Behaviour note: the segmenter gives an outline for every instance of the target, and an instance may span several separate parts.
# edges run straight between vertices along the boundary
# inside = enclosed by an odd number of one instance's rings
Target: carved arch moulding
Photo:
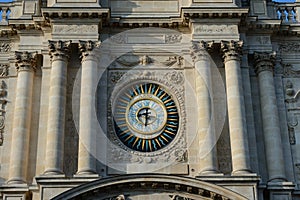
[[[66,200],[71,199],[75,200],[89,197],[89,199],[112,200],[130,200],[131,197],[148,194],[155,193],[162,196],[167,194],[167,195],[170,200],[174,199],[195,200],[203,199],[222,200],[236,199],[243,200],[248,199],[225,188],[215,185],[197,180],[194,179],[169,175],[159,175],[155,174],[139,175],[125,175],[113,177],[114,178],[101,179],[91,182],[67,191],[53,198],[52,200]]]

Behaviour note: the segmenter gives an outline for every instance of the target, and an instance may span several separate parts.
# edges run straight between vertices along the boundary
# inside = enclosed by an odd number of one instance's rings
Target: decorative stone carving
[[[128,67],[132,67],[137,65],[141,63],[141,59],[140,56],[132,54],[128,54],[130,55],[126,55],[120,56],[120,57],[116,59],[116,62],[124,66]]]
[[[291,145],[297,144],[296,143],[295,131],[294,129],[297,125],[298,127],[298,120],[294,113],[290,112],[288,112],[288,120],[287,124],[288,126],[289,140]]]
[[[126,35],[124,34],[117,34],[113,36],[109,39],[112,41],[116,43],[117,43],[121,44],[126,43]]]
[[[140,60],[140,64],[145,66],[146,65],[150,64],[152,61],[150,57],[146,55],[145,55],[141,57]]]
[[[7,98],[6,100],[7,92],[7,86],[5,82],[5,81],[2,80],[0,84],[0,145],[2,145],[4,140],[3,136],[5,125],[5,107],[7,103]]]
[[[165,36],[165,43],[172,44],[176,43],[180,43],[182,39],[182,35],[180,34],[168,34],[166,35]]]
[[[115,83],[114,84],[118,82],[125,73],[126,72],[115,71],[117,72],[111,72],[109,78],[110,76],[110,79],[111,83]]]
[[[117,197],[109,198],[104,199],[106,200],[127,200],[127,198],[122,194],[120,195],[118,195]]]
[[[207,51],[208,49],[208,44],[206,42],[202,41],[198,42],[199,41],[193,41],[192,43],[192,47],[190,48],[190,52],[193,62],[196,62],[201,59],[209,59],[209,55]]]
[[[140,55],[128,54],[126,55],[120,56],[120,57],[116,59],[116,62],[121,65],[127,67],[133,67],[139,65],[144,65],[144,66],[154,62],[152,58],[151,59],[148,55],[138,56]]]
[[[233,25],[198,25],[196,26],[195,24],[194,33],[195,34],[218,34],[222,33],[222,34],[226,33],[231,34],[239,32],[237,26]]]
[[[282,64],[283,68],[283,75],[286,77],[300,77],[300,70],[294,70],[292,65],[290,64]]]
[[[53,27],[53,32],[56,33],[65,33],[63,34],[70,33],[75,33],[98,32],[98,26],[96,25],[56,25],[54,26]]]
[[[7,64],[0,64],[0,75],[1,77],[5,77],[8,76],[9,72],[9,65]]]
[[[7,42],[0,42],[0,53],[6,53],[10,51],[11,49],[11,44]]]
[[[190,198],[180,196],[178,195],[169,195],[170,199],[173,200],[195,200]]]
[[[60,40],[58,41],[50,41],[49,39],[49,46],[48,44],[49,50],[49,54],[52,61],[55,59],[69,58],[69,53],[71,41],[65,41],[65,42]]]
[[[162,62],[163,64],[169,67],[175,66],[180,67],[182,67],[183,63],[183,59],[185,59],[181,56],[170,56],[166,61]]]
[[[221,41],[221,51],[223,52],[223,56],[224,62],[226,62],[230,60],[240,60],[240,59],[242,52],[243,41]]]
[[[285,86],[286,91],[286,95],[291,96],[294,94],[294,91],[292,82],[288,80],[286,84],[286,88]]]
[[[80,59],[81,58],[83,60],[87,58],[87,56],[92,55],[92,52],[95,47],[99,47],[101,43],[100,41],[95,42],[88,40],[90,41],[79,41],[79,49],[81,53]]]
[[[280,44],[280,45],[279,49],[280,53],[299,53],[300,51],[300,43],[298,42],[287,42]]]
[[[270,37],[268,36],[258,36],[257,35],[256,40],[259,44],[270,44]]]
[[[109,103],[108,110],[109,110],[108,125],[109,134],[108,135],[113,144],[110,148],[108,155],[112,156],[111,157],[111,161],[115,163],[155,163],[160,162],[164,163],[172,161],[181,162],[187,162],[187,150],[185,138],[184,134],[185,130],[186,118],[184,102],[184,76],[182,72],[174,71],[173,72],[155,71],[150,72],[147,70],[131,70],[126,73],[118,71],[119,72],[111,72],[112,77],[111,82],[113,85],[116,84],[111,98],[114,99],[114,97],[120,89],[126,85],[135,81],[144,80],[152,80],[160,83],[166,87],[176,98],[177,104],[179,108],[180,115],[181,125],[180,129],[177,134],[178,134],[174,141],[170,145],[158,152],[157,151],[146,153],[142,152],[132,151],[125,147],[119,140],[116,136],[113,129],[111,108],[112,108],[111,102]]]
[[[184,77],[183,72],[179,72],[173,71],[168,73],[167,72],[166,77],[168,80],[169,81],[173,84],[175,84],[180,85],[184,83]]]
[[[18,71],[23,70],[34,70],[36,69],[37,59],[36,61],[37,52],[30,52],[24,51],[26,52],[15,52],[15,56],[17,61],[16,62],[16,67]]]
[[[255,72],[258,74],[262,71],[268,70],[272,72],[273,72],[274,67],[276,59],[276,54],[275,52],[269,53],[262,53],[254,52],[254,60]]]

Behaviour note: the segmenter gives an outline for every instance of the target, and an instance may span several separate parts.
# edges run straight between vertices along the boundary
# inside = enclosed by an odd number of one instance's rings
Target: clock
[[[161,86],[155,83],[137,83],[121,91],[116,100],[113,112],[113,120],[115,133],[117,137],[121,142],[124,145],[132,150],[140,152],[152,152],[160,150],[164,148],[172,142],[176,136],[179,128],[179,116],[177,107],[175,102],[171,95]]]

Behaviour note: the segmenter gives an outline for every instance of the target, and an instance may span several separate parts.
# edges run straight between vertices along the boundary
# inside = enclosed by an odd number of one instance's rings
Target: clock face
[[[133,150],[141,152],[151,152],[159,150],[165,147],[173,141],[177,133],[179,124],[179,119],[178,110],[174,100],[172,98],[162,87],[154,83],[142,83],[134,85],[120,94],[117,99],[113,114],[115,131],[117,136],[124,145]]]

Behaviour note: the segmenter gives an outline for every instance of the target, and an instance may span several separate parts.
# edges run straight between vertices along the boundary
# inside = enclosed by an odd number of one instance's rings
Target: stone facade
[[[16,0],[11,2],[0,2],[0,197],[5,200],[91,199],[120,200],[138,200],[142,199],[175,200],[209,199],[220,200],[234,199],[267,200],[289,200],[300,199],[300,100],[300,23],[300,3],[279,3],[257,0],[218,0],[214,1],[192,0],[157,0],[153,1],[131,0],[47,0]]]

